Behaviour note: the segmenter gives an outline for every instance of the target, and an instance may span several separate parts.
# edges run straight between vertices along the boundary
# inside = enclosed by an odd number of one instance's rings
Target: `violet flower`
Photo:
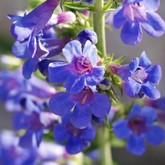
[[[54,137],[56,141],[57,142],[61,143],[63,142],[67,143],[65,145],[66,151],[70,154],[76,154],[80,152],[85,148],[88,147],[90,142],[93,141],[95,136],[96,132],[95,128],[91,125],[89,124],[86,128],[82,129],[75,128],[69,121],[68,116],[65,116],[62,121],[62,124],[58,124],[54,129]]]
[[[156,110],[150,107],[142,107],[139,105],[134,105],[131,110],[130,114],[128,115],[127,119],[119,119],[113,123],[113,129],[114,133],[118,138],[123,139],[127,139],[127,150],[133,154],[141,156],[145,151],[145,146],[144,139],[146,139],[149,144],[153,145],[157,145],[161,144],[164,140],[165,136],[165,133],[163,129],[159,126],[154,124],[154,123],[157,118],[157,114]]]
[[[110,68],[111,70],[119,76],[120,76],[123,81],[124,81],[123,88],[126,94],[131,97],[142,97],[145,95],[149,98],[155,100],[153,99],[157,99],[160,97],[160,93],[158,89],[153,85],[158,85],[162,75],[161,66],[159,65],[152,65],[145,52],[144,51],[141,55],[140,60],[139,58],[135,58],[131,61],[129,65],[111,65]]]
[[[110,100],[109,99],[105,94],[101,94],[96,92],[94,92],[89,88],[85,88],[79,93],[75,94],[71,94],[68,92],[61,92],[56,94],[52,97],[51,98],[49,104],[50,110],[57,115],[62,116],[64,116],[70,113],[71,113],[71,122],[75,128],[83,128],[87,126],[88,126],[91,121],[92,114],[97,117],[100,118],[106,117],[105,116],[109,113],[111,106]]]
[[[68,62],[58,62],[50,63],[48,69],[48,80],[51,82],[56,83],[65,82],[65,83],[64,87],[70,92],[74,94],[75,93],[79,93],[86,86],[93,86],[98,85],[103,78],[104,72],[105,72],[103,67],[101,66],[97,66],[98,61],[97,50],[95,46],[90,41],[86,41],[86,42],[82,51],[82,45],[79,41],[75,40],[73,40],[66,44],[66,45],[63,49],[63,54]]]
[[[118,29],[122,27],[121,34],[121,40],[126,44],[132,45],[136,45],[137,43],[141,42],[142,38],[142,29],[147,33],[152,36],[155,37],[159,37],[164,34],[165,30],[165,23],[161,17],[155,12],[159,8],[160,2],[160,0],[149,0],[151,1],[145,0],[123,0],[122,6],[119,7],[115,10],[113,19],[113,23],[114,27]]]

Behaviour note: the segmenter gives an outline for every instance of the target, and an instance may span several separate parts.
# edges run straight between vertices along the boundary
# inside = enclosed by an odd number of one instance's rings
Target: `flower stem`
[[[102,165],[113,165],[113,162],[111,153],[111,149],[109,136],[109,132],[108,128],[104,127],[102,127],[98,130],[98,134],[97,137],[98,135],[99,150],[99,154],[100,160],[99,164]]]
[[[97,33],[98,39],[97,47],[99,51],[100,53],[101,51],[101,55],[102,57],[106,56],[106,48],[105,33],[105,14],[103,9],[104,7],[104,0],[96,0],[94,6],[93,21],[94,19],[94,31]]]

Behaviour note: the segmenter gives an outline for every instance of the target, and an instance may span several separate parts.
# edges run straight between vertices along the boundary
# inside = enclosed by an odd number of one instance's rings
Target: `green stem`
[[[110,140],[109,137],[110,133],[108,129],[109,128],[103,127],[102,127],[98,130],[98,134],[97,137],[98,135],[99,150],[99,154],[100,160],[99,164],[102,165],[113,165],[113,162],[111,152]]]
[[[101,56],[104,57],[106,56],[106,48],[105,33],[105,14],[103,9],[104,7],[104,0],[96,0],[94,6],[93,20],[94,22],[94,31],[97,33],[98,39],[97,47],[100,52],[101,52]]]

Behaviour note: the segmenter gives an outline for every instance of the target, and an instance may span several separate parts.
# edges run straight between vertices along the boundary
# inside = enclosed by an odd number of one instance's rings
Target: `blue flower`
[[[114,13],[113,22],[114,27],[118,29],[118,28],[122,27],[121,33],[121,37],[122,41],[126,44],[132,45],[136,45],[137,43],[141,42],[142,38],[142,30],[143,28],[145,32],[154,37],[159,37],[164,34],[165,30],[165,23],[161,17],[155,12],[159,7],[160,1],[158,0],[149,0],[151,1],[145,0],[124,0],[122,6],[118,7]]]
[[[145,139],[152,145],[157,145],[161,144],[164,140],[165,136],[164,130],[159,126],[158,125],[154,125],[154,123],[157,118],[157,114],[156,110],[150,107],[142,107],[139,105],[134,105],[131,110],[130,114],[129,114],[127,119],[119,119],[113,123],[113,129],[114,133],[118,138],[123,139],[127,139],[127,150],[133,154],[137,155],[141,155],[145,152],[145,148],[144,139]]]
[[[21,136],[19,141],[19,145],[24,148],[30,148],[34,146],[39,146],[43,137],[44,130],[47,129],[51,128],[56,120],[58,120],[58,117],[52,113],[50,112],[43,111],[45,107],[41,104],[38,103],[33,100],[22,100],[21,104],[24,109],[24,112],[23,109],[19,112],[15,112],[13,119],[13,125],[16,131],[24,130],[25,131],[23,135]],[[25,103],[28,102],[28,104]]]
[[[45,25],[48,22],[52,15],[54,10],[58,5],[58,1],[56,0],[48,0],[46,1],[37,7],[32,11],[30,13],[26,14],[22,17],[23,16],[18,16],[8,15],[8,16],[12,21],[11,32],[16,41],[22,42],[26,41],[30,36],[34,36],[40,32],[40,31]]]
[[[65,88],[70,92],[74,94],[75,93],[79,93],[86,86],[93,86],[98,85],[103,78],[103,76],[105,72],[103,67],[101,66],[97,66],[98,61],[97,50],[95,46],[90,41],[86,41],[86,42],[82,51],[82,45],[79,41],[75,40],[74,40],[70,42],[66,44],[66,45],[63,49],[63,54],[68,62],[58,62],[50,63],[48,69],[48,79],[49,81],[54,83],[65,82]]]
[[[51,111],[57,115],[62,116],[64,116],[70,113],[71,111],[71,122],[75,128],[83,128],[89,125],[89,124],[91,120],[92,114],[97,117],[101,118],[105,117],[109,113],[111,106],[109,98],[104,94],[94,93],[90,88],[86,88],[77,94],[71,94],[68,92],[61,92],[56,94],[50,99],[49,106]]]
[[[37,158],[38,154],[36,149],[35,148],[31,148],[27,150],[25,149],[23,149],[17,146],[16,144],[18,140],[18,139],[14,134],[14,133],[7,131],[3,131],[0,135],[0,164],[3,165],[35,165],[37,162]]]
[[[94,127],[90,124],[85,128],[84,129],[80,129],[76,128],[69,122],[69,117],[71,116],[65,116],[62,121],[62,124],[58,124],[54,129],[54,137],[56,141],[60,143],[65,142],[66,151],[70,154],[76,154],[80,152],[85,148],[89,146],[89,143],[93,141],[94,140],[96,131]]]
[[[123,87],[126,94],[131,97],[143,97],[145,94],[148,98],[153,99],[157,99],[160,97],[160,93],[158,89],[157,90],[155,86],[153,86],[159,84],[162,74],[160,65],[152,65],[145,52],[144,51],[141,55],[140,60],[139,58],[135,58],[131,61],[129,65],[114,65],[110,66],[111,70],[122,78],[123,81],[124,79],[124,83]]]

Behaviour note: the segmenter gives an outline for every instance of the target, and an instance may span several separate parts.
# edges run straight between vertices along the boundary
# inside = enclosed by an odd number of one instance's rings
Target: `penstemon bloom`
[[[118,75],[119,75],[124,82],[123,84],[123,88],[126,94],[131,97],[138,97],[142,98],[145,94],[148,98],[153,99],[157,99],[160,97],[160,93],[158,89],[153,85],[158,85],[162,74],[160,65],[152,65],[145,52],[144,51],[141,55],[140,60],[139,58],[135,58],[129,63],[131,64],[121,65],[114,65],[110,66],[111,70]]]
[[[110,100],[109,99],[105,94],[101,94],[97,92],[93,92],[90,88],[85,88],[79,93],[75,94],[71,94],[68,92],[62,92],[58,93],[51,97],[49,104],[50,110],[57,115],[61,116],[65,116],[65,115],[70,113],[71,111],[71,119],[70,119],[73,126],[79,128],[83,128],[87,126],[91,121],[92,114],[97,117],[100,118],[106,117],[105,116],[109,113],[111,106]],[[105,104],[100,104],[100,102],[102,102]]]
[[[115,10],[113,18],[113,26],[118,29],[122,27],[121,34],[121,39],[125,44],[134,45],[138,44],[142,39],[142,29],[147,33],[152,36],[155,37],[159,37],[163,35],[165,31],[165,23],[163,19],[155,12],[159,8],[160,2],[159,0],[149,0],[151,1],[145,0],[123,0],[122,5]]]
[[[54,137],[56,141],[60,143],[65,142],[66,151],[70,154],[75,154],[80,152],[87,147],[88,147],[90,142],[93,141],[94,138],[96,133],[95,127],[90,124],[85,128],[81,129],[75,128],[69,121],[69,117],[71,116],[67,115],[69,116],[65,116],[62,121],[62,124],[59,124],[55,126],[54,131]]]
[[[164,140],[165,136],[164,131],[160,126],[154,124],[154,123],[157,118],[157,114],[156,110],[150,107],[143,107],[137,104],[132,107],[131,111],[128,116],[127,119],[119,119],[113,123],[113,127],[114,133],[118,138],[123,139],[127,139],[127,150],[132,153],[136,155],[141,155],[145,152],[145,148],[144,139],[145,139],[152,145],[157,145],[161,144]]]
[[[82,50],[82,45],[79,41],[75,40],[73,40],[66,44],[62,51],[65,58],[66,58],[67,62],[54,62],[49,64],[48,71],[48,80],[51,82],[56,83],[65,82],[65,83],[64,87],[70,92],[74,94],[74,93],[78,93],[82,91],[85,86],[93,86],[98,85],[103,78],[105,72],[103,66],[97,66],[98,60],[97,50],[95,45],[92,44],[88,39],[88,42],[87,40]]]

